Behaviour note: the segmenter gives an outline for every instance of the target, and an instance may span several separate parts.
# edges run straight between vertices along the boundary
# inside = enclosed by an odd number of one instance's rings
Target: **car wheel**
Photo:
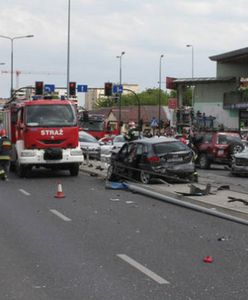
[[[148,173],[144,171],[141,171],[140,174],[140,180],[143,184],[147,184],[150,183],[151,179],[151,175]]]
[[[115,169],[113,165],[110,165],[107,170],[107,174],[106,179],[110,181],[117,180],[118,178],[118,177],[115,173]]]
[[[241,152],[244,148],[244,145],[240,143],[234,143],[229,146],[229,150],[231,155],[234,154]]]
[[[199,165],[201,169],[208,169],[210,166],[210,162],[207,156],[207,154],[200,154],[199,159]]]

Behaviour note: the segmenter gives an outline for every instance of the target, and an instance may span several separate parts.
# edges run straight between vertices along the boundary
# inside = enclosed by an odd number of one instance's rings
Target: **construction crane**
[[[31,75],[65,75],[65,73],[59,72],[54,72],[42,71],[44,72],[38,71],[26,71],[14,70],[13,73],[15,73],[16,77],[16,89],[20,88],[19,87],[19,78],[20,74]],[[11,71],[3,70],[1,70],[1,73],[4,74],[11,74]]]

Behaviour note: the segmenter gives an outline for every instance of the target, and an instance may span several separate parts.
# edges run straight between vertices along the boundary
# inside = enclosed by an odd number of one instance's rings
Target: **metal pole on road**
[[[231,221],[245,225],[248,225],[248,221],[243,219],[239,218],[220,212],[190,203],[174,198],[152,191],[146,189],[141,187],[130,184],[127,184],[128,188],[130,191],[139,193],[160,200],[173,204],[177,205],[207,214]]]

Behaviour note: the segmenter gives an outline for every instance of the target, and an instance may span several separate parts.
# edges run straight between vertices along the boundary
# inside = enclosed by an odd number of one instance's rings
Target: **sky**
[[[13,68],[15,72],[20,70],[18,78],[14,73],[14,88],[29,85],[34,85],[34,81],[44,81],[44,83],[62,87],[66,86],[67,76],[68,32],[68,8],[70,4],[70,81],[75,81],[79,84],[86,84],[89,88],[98,87],[104,87],[104,82],[118,83],[120,79],[120,61],[117,57],[124,51],[121,67],[122,83],[138,84],[141,91],[159,86],[160,67],[161,65],[161,88],[165,89],[165,76],[180,78],[190,78],[192,74],[192,49],[194,77],[214,77],[216,73],[216,63],[208,58],[215,55],[247,47],[248,26],[247,15],[247,0],[241,0],[135,0],[41,0],[16,0],[6,1],[2,0],[0,14],[0,35],[12,37],[35,35],[31,38],[13,39]],[[11,47],[11,40],[0,37],[0,63],[4,63],[0,68],[0,97],[8,97],[10,93]],[[194,47],[186,47],[187,44]]]

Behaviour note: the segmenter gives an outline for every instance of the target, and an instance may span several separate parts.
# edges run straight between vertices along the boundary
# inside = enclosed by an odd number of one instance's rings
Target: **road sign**
[[[77,85],[77,91],[80,92],[87,92],[88,90],[88,86],[86,85]]]
[[[150,125],[152,128],[156,128],[158,125],[158,120],[157,122],[156,118],[153,118],[151,121]]]
[[[53,84],[46,84],[44,87],[44,91],[48,93],[51,93],[55,91],[55,85]]]
[[[116,94],[120,93],[119,94],[123,93],[123,85],[114,85],[113,88],[113,93],[118,93]]]

